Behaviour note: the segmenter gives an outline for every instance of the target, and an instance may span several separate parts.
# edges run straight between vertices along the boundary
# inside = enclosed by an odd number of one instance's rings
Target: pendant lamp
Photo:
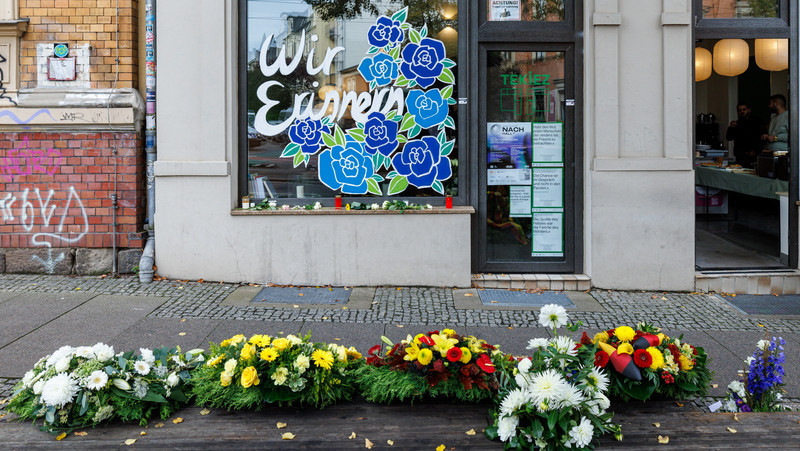
[[[712,55],[710,51],[701,47],[695,47],[695,81],[698,82],[708,79],[712,74]]]
[[[755,39],[755,50],[756,62],[759,67],[766,71],[782,71],[789,68],[789,50],[788,52],[789,43],[788,39]]]
[[[714,47],[713,56],[713,69],[719,74],[725,76],[736,76],[742,74],[748,69],[749,63],[749,47],[746,41],[741,39],[724,39],[717,42]]]

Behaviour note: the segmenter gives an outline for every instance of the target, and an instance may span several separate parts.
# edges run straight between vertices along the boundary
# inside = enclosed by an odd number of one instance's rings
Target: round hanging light
[[[789,43],[788,39],[755,39],[755,53],[757,65],[762,69],[768,71],[782,71],[789,68]]]
[[[701,47],[695,47],[695,81],[698,82],[708,79],[712,74],[712,55],[710,51]]]
[[[714,71],[723,76],[736,76],[742,74],[748,69],[749,63],[749,47],[746,41],[739,39],[724,39],[717,42],[714,47],[713,56],[713,65]]]

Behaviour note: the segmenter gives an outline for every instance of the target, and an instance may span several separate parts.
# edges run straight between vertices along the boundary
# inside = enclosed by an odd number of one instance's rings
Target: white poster
[[[487,169],[487,185],[528,185],[528,190],[531,183],[531,169],[527,168],[528,169]]]
[[[521,0],[489,0],[489,21],[521,21]]]
[[[532,208],[563,208],[563,168],[535,168],[533,171],[533,199]]]
[[[531,186],[510,186],[510,217],[531,217]]]
[[[563,213],[557,212],[533,212],[532,227],[532,256],[537,257],[563,257]]]
[[[545,164],[550,165],[554,163],[563,164],[563,124],[559,122],[553,122],[551,123],[534,123],[532,140],[533,142],[533,166]]]

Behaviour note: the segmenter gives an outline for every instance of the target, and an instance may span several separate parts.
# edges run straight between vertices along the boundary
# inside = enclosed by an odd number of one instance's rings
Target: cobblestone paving
[[[0,378],[0,404],[0,416],[4,413],[7,403],[10,399],[13,393],[13,388],[17,381],[17,379],[9,378]]]

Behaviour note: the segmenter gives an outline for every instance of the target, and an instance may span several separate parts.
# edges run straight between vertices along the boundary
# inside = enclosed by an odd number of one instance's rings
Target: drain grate
[[[769,295],[738,295],[734,296],[721,296],[725,301],[745,314],[756,315],[800,315],[800,295],[781,295],[777,296]]]
[[[518,307],[541,307],[548,304],[556,304],[568,308],[576,308],[575,304],[564,293],[552,291],[548,291],[537,293],[530,293],[523,291],[514,291],[494,289],[488,289],[486,290],[478,291],[482,304],[487,305]]]
[[[249,302],[254,303],[285,304],[347,304],[351,291],[343,288],[309,288],[287,287],[265,287]]]

